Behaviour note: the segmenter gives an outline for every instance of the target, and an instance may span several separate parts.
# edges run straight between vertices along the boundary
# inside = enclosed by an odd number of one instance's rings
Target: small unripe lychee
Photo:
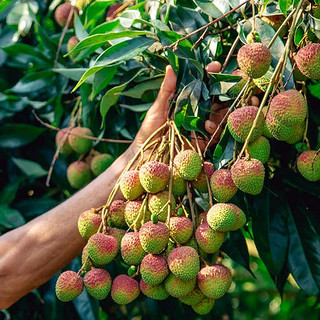
[[[89,167],[85,162],[81,161],[77,161],[70,164],[67,169],[67,179],[69,183],[72,187],[76,189],[80,189],[90,182],[91,178],[91,172]]]
[[[91,162],[90,168],[94,175],[97,176],[104,172],[109,166],[113,163],[114,159],[110,154],[100,154],[95,156],[94,156]]]
[[[164,222],[166,221],[168,213],[168,208],[169,192],[165,190],[158,193],[154,194],[149,197],[148,206],[149,209],[151,213],[156,215],[159,221]],[[172,195],[171,198],[171,211],[175,211],[174,210],[176,204],[175,199]]]
[[[260,42],[261,44],[261,38],[258,32],[257,31],[253,31],[249,33],[246,37],[246,38],[247,43],[251,43]]]
[[[162,252],[168,244],[169,238],[169,230],[165,223],[160,222],[156,223],[156,224],[150,221],[143,225],[140,229],[139,234],[141,244],[144,250],[149,253],[158,254]]]
[[[174,168],[173,169],[172,189],[172,194],[175,196],[183,196],[186,192],[186,182],[180,175],[178,171]]]
[[[298,157],[297,162],[297,166],[298,170],[303,177],[307,180],[312,182],[317,181],[320,179],[320,153],[314,150],[308,150],[306,151],[305,151]]]
[[[210,162],[205,161],[203,164],[203,167],[200,173],[196,179],[191,182],[192,186],[200,192],[203,193],[208,193],[208,187],[206,177],[207,176],[209,180],[214,171],[214,167],[212,163]]]
[[[205,298],[205,297],[201,291],[197,286],[192,292],[187,295],[180,298],[178,299],[182,302],[188,305],[193,305],[198,303]]]
[[[113,281],[111,289],[111,296],[114,301],[118,304],[123,305],[128,304],[135,300],[139,295],[140,294],[139,283],[134,279],[126,275],[122,274],[116,277]]]
[[[198,281],[198,285],[203,294],[209,298],[217,299],[223,296],[229,289],[231,285],[232,281],[232,276],[230,270],[222,264],[216,264],[204,267],[199,271],[197,279]]]
[[[169,269],[167,263],[166,258],[162,256],[158,255],[151,254],[147,254],[143,259],[141,262],[140,269],[140,273],[142,278],[148,285],[155,286],[159,284],[167,277],[169,273]]]
[[[179,279],[172,274],[169,274],[164,283],[166,291],[173,297],[178,298],[188,295],[195,287],[196,285],[196,278],[193,278],[187,281]]]
[[[264,184],[265,171],[264,166],[262,162],[256,159],[249,159],[251,160],[243,159],[239,159],[236,163],[231,169],[232,178],[236,186],[242,191],[252,195],[256,195],[261,192]]]
[[[170,237],[176,242],[182,244],[188,241],[192,235],[193,233],[193,226],[192,222],[189,218],[185,217],[171,217],[170,220]]]
[[[295,58],[296,63],[298,67],[302,74],[311,79],[320,79],[320,44],[318,43],[311,43],[300,49],[297,54]]]
[[[108,264],[110,262],[115,258],[118,252],[119,248],[118,242],[114,237],[100,233],[96,233],[89,238],[87,246],[88,253],[90,258],[95,264],[102,265]]]
[[[250,157],[256,159],[260,160],[263,164],[265,164],[269,158],[270,154],[270,144],[268,139],[262,136],[260,136],[257,140],[252,142],[249,144],[248,145],[248,150],[250,154]]]
[[[73,36],[68,40],[67,45],[67,52],[69,53],[76,47],[79,42],[78,38],[75,36]],[[70,55],[71,60],[72,58],[73,60],[76,56],[76,54],[72,53]]]
[[[255,78],[259,78],[263,76],[268,70],[271,64],[271,53],[269,48],[263,44],[255,42],[257,43],[250,43],[243,46],[239,49],[237,56],[237,61],[239,66],[242,71],[250,77]]]
[[[213,196],[217,202],[228,202],[236,193],[238,189],[234,183],[232,179],[230,170],[226,169],[220,169],[216,171],[215,171],[211,177],[210,180],[210,185]]]
[[[164,286],[164,284],[160,284],[155,286],[152,286],[148,284],[142,279],[141,278],[140,285],[140,289],[143,294],[152,299],[157,300],[164,300],[168,298],[169,296]]]
[[[134,200],[140,196],[144,191],[144,190],[140,182],[139,175],[139,171],[135,170],[130,170],[132,171],[128,171],[121,176],[120,183],[120,189],[124,197],[128,200]]]
[[[60,148],[60,153],[68,155],[72,153],[74,151],[71,147],[68,142],[68,138],[67,137],[63,144]],[[64,137],[67,133],[61,130],[59,131],[58,131],[55,138],[56,146],[59,146],[61,140],[65,138]],[[69,128],[64,128],[62,129],[66,130]]]
[[[187,149],[177,154],[174,159],[174,165],[178,172],[181,177],[186,180],[193,180],[197,178],[201,171],[202,167],[202,161],[200,157],[196,151],[189,149]]]
[[[78,8],[72,6],[69,2],[65,2],[57,7],[54,14],[56,22],[62,27],[66,27],[64,26],[66,25],[69,15],[72,9],[72,16],[69,24],[69,28],[72,28],[73,26],[74,15],[74,11],[76,11],[78,15],[79,11]]]
[[[140,241],[139,236],[139,232],[127,232],[122,239],[121,244],[121,254],[124,261],[129,265],[139,265],[146,254],[146,253],[142,247]]]
[[[210,227],[215,231],[224,232],[230,231],[236,225],[237,221],[237,216],[235,212],[233,207],[228,203],[215,203],[209,210],[207,214],[207,222]]]
[[[170,175],[170,171],[168,165],[164,163],[155,161],[149,161],[142,165],[139,171],[139,176],[141,184],[145,190],[149,193],[155,193],[159,192],[165,188],[169,180]]]
[[[101,216],[101,214],[97,213],[96,213],[94,209],[92,209],[84,212],[79,216],[78,221],[78,229],[80,234],[83,238],[88,239],[95,233],[97,232],[100,225],[102,221]]]
[[[215,303],[215,299],[205,298],[200,301],[200,302],[196,304],[192,304],[191,306],[194,311],[200,315],[204,315],[208,314],[212,310]]]
[[[105,299],[108,295],[110,291],[111,287],[111,277],[109,273],[105,270],[104,269],[94,268],[85,274],[83,281],[86,289],[89,294],[96,299],[100,300]]]
[[[149,221],[150,219],[151,214],[149,210],[147,209],[144,215],[144,209],[142,206],[142,201],[134,200],[131,201],[128,201],[125,208],[125,218],[127,225],[131,228],[139,230],[140,229],[143,218],[145,218],[145,221]]]
[[[75,127],[70,131],[70,135],[68,137],[68,141],[73,150],[77,152],[77,153],[84,154],[88,152],[92,147],[92,140],[86,138],[81,136],[86,136],[93,137],[93,133],[92,132],[89,128],[83,127]]]
[[[111,204],[109,209],[107,218],[107,222],[110,227],[115,228],[125,229],[127,226],[125,219],[125,211],[126,203],[122,200],[114,200]]]
[[[70,270],[62,273],[60,275],[57,280],[55,289],[57,297],[60,301],[67,302],[72,300],[79,296],[83,289],[83,282],[82,278],[75,272]]]

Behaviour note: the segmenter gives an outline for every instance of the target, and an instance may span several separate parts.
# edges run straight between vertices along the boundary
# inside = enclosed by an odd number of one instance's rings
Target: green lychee
[[[97,176],[104,172],[109,166],[113,163],[114,159],[110,154],[100,154],[95,156],[94,156],[91,162],[90,168],[94,175]]]
[[[183,196],[186,192],[186,182],[180,175],[178,171],[174,168],[173,169],[172,189],[172,194],[175,196]]]
[[[169,270],[166,259],[165,257],[159,255],[147,254],[143,259],[141,262],[140,269],[140,273],[142,278],[148,285],[152,286],[156,286],[160,284],[167,277],[169,273]]]
[[[210,227],[215,231],[224,232],[230,231],[236,225],[237,221],[237,216],[235,212],[233,207],[230,204],[226,203],[217,203],[212,206],[209,210],[207,214],[207,222]]]
[[[139,175],[139,171],[135,170],[130,170],[132,171],[128,171],[121,176],[120,183],[120,189],[124,197],[128,200],[134,200],[140,196],[144,191],[144,190],[140,182]]]
[[[111,296],[114,301],[118,304],[123,305],[128,304],[135,300],[139,295],[140,294],[139,283],[134,279],[126,275],[122,274],[116,277],[113,281],[111,289]]]
[[[297,166],[298,170],[303,177],[307,180],[312,182],[320,180],[320,154],[318,151],[312,150],[308,150],[306,151],[305,151],[298,157],[297,162]]]
[[[197,178],[201,171],[202,167],[202,161],[200,157],[196,151],[189,149],[183,151],[178,153],[174,158],[174,165],[178,172],[181,177],[186,180],[193,180]]]
[[[203,193],[208,193],[208,187],[206,177],[207,176],[209,180],[214,171],[214,167],[212,163],[210,162],[205,161],[203,164],[203,167],[200,173],[196,179],[191,182],[192,186],[200,192]]]
[[[231,75],[240,76],[243,78],[240,80],[227,91],[227,94],[232,98],[236,98],[240,93],[243,88],[247,82],[249,78],[242,70],[238,69],[235,69],[231,74]]]
[[[90,182],[91,178],[91,172],[89,167],[85,162],[81,161],[77,161],[70,164],[67,169],[67,179],[69,183],[72,187],[76,189],[80,189]]]
[[[318,43],[311,43],[300,49],[297,54],[295,58],[295,59],[297,66],[303,75],[304,75],[308,78],[313,79],[320,79],[320,44]]]
[[[241,228],[245,225],[247,218],[246,220],[246,216],[243,211],[239,207],[234,204],[230,203],[229,205],[231,206],[236,214],[237,218],[237,222],[236,223],[230,231],[234,231]]]
[[[293,128],[293,132],[292,133],[287,140],[284,141],[288,143],[289,144],[294,144],[303,140],[304,135],[306,127],[306,121],[303,121],[303,122],[297,125]]]
[[[266,116],[266,122],[267,132],[271,132],[272,137],[276,138],[277,140],[284,141],[288,140],[294,133],[294,127],[289,127],[283,124],[279,121],[269,112],[268,112]],[[267,133],[265,129],[264,134]]]
[[[157,300],[164,300],[168,298],[169,296],[164,286],[164,284],[160,284],[155,286],[152,286],[148,284],[142,279],[141,278],[140,285],[140,289],[143,294],[152,299]]]
[[[251,43],[260,42],[261,44],[261,38],[258,32],[257,31],[253,31],[249,33],[246,37],[247,43]]]
[[[110,291],[111,287],[111,277],[109,273],[105,270],[104,269],[94,268],[85,274],[83,281],[86,289],[89,294],[96,299],[101,300],[105,299],[108,295]]]
[[[188,295],[195,288],[196,284],[196,278],[193,278],[189,280],[185,281],[180,279],[176,277],[172,274],[169,274],[164,283],[166,291],[173,297],[178,298]]]
[[[79,11],[78,8],[72,6],[69,2],[65,2],[57,7],[54,14],[56,22],[62,27],[65,27],[66,24],[68,19],[69,14],[72,10],[72,16],[68,27],[71,28],[73,27],[74,13],[76,11],[78,15]]]
[[[198,303],[205,298],[205,297],[201,291],[197,286],[192,292],[187,295],[180,298],[178,299],[182,302],[188,305],[193,305]]]
[[[77,152],[77,153],[84,154],[88,152],[92,147],[92,140],[86,138],[85,136],[93,137],[93,133],[92,132],[89,128],[83,127],[75,127],[70,131],[70,135],[68,137],[68,141],[73,150]]]
[[[57,280],[55,289],[57,298],[61,301],[66,302],[70,301],[74,299],[78,296],[79,296],[83,289],[83,282],[82,278],[75,272],[70,270],[64,272],[60,274]]]
[[[122,200],[114,200],[111,204],[108,213],[107,218],[107,222],[110,227],[123,229],[127,227],[127,225],[125,219],[125,211],[126,203]]]
[[[131,228],[139,230],[141,226],[142,221],[149,221],[150,219],[151,214],[149,210],[142,207],[142,201],[134,200],[130,201],[128,201],[125,208],[125,218],[127,225]]]
[[[264,165],[266,163],[269,158],[270,154],[270,144],[268,139],[262,136],[255,140],[255,141],[248,144],[248,150],[250,154],[251,158],[257,159],[261,161]]]
[[[91,209],[84,212],[79,216],[78,221],[78,229],[80,234],[83,238],[88,239],[95,233],[97,232],[100,225],[102,221],[101,216],[101,214],[97,213],[96,213],[95,209]]]
[[[129,265],[139,265],[146,254],[140,243],[139,232],[127,232],[122,239],[121,244],[121,254],[124,261]]]
[[[192,222],[189,218],[185,217],[171,217],[170,220],[170,228],[169,226],[170,232],[170,237],[176,242],[182,244],[188,241],[192,235],[193,233],[193,226]]]
[[[68,142],[68,138],[67,137],[62,146],[60,146],[60,153],[68,155],[72,153],[75,150],[73,150]],[[67,132],[60,130],[57,133],[55,138],[56,146],[59,146],[61,141],[62,144],[62,141],[67,133]],[[68,128],[63,128],[63,130],[68,130]]]
[[[164,222],[166,221],[168,213],[168,208],[169,192],[165,190],[158,193],[154,194],[149,197],[148,206],[149,209],[152,214],[156,215],[159,221]],[[174,210],[176,204],[175,199],[171,194],[171,211],[175,211]]]
[[[206,298],[205,298],[200,301],[200,302],[196,304],[192,304],[191,306],[194,311],[200,315],[207,315],[213,308],[215,301],[214,299]]]

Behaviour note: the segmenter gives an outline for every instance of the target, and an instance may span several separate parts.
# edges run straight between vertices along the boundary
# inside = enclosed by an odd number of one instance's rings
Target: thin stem
[[[225,60],[221,69],[220,73],[224,73],[223,72],[225,69],[230,59],[231,58],[234,51],[240,39],[239,34],[236,39],[234,41],[231,47]]]

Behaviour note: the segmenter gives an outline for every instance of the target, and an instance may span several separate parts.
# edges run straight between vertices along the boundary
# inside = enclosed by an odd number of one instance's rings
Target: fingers
[[[214,61],[210,63],[206,66],[206,71],[208,72],[215,73],[219,73],[221,69],[221,63],[217,61]]]

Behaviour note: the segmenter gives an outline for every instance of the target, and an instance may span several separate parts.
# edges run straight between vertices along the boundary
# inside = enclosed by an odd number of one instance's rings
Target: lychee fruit
[[[105,299],[108,295],[110,291],[111,287],[111,277],[109,273],[105,270],[104,269],[94,268],[85,274],[83,281],[86,289],[89,294],[96,299],[101,300]]]
[[[214,231],[225,232],[232,230],[235,225],[236,225],[237,221],[237,215],[234,210],[234,207],[232,206],[228,203],[215,203],[209,210],[207,214],[207,222],[208,224]]]
[[[72,6],[69,2],[65,2],[57,7],[54,14],[56,22],[62,27],[66,27],[65,26],[67,22],[70,11],[72,10],[72,16],[69,24],[69,28],[73,28],[74,12],[76,11],[78,15],[79,11],[77,7]]]
[[[155,300],[164,300],[168,298],[169,296],[164,286],[164,284],[160,284],[155,286],[152,286],[148,284],[142,279],[141,278],[140,285],[140,289],[143,294],[148,297]]]
[[[231,285],[232,281],[232,276],[230,270],[225,266],[221,264],[215,264],[202,268],[199,272],[197,278],[199,287],[203,294],[208,298],[217,299],[223,296],[229,289]]]
[[[110,228],[110,226],[107,230],[108,235],[114,237],[117,241],[120,249],[122,239],[126,233],[126,231],[122,229],[116,228]]]
[[[241,69],[236,69],[230,74],[236,76],[240,76],[243,78],[240,80],[227,91],[227,94],[232,98],[236,98],[240,93],[243,88],[247,82],[249,78]]]
[[[100,265],[105,265],[112,261],[116,256],[118,252],[119,248],[118,242],[114,237],[100,233],[96,233],[90,237],[87,244],[87,248],[89,256],[93,263]]]
[[[188,241],[192,235],[193,233],[193,226],[192,222],[189,218],[185,217],[171,217],[170,220],[170,228],[169,226],[170,232],[170,237],[176,242],[182,244]]]
[[[303,140],[304,135],[306,127],[306,121],[303,121],[303,122],[297,125],[293,128],[293,132],[292,133],[287,140],[284,141],[289,144],[294,144]]]
[[[69,135],[68,137],[68,141],[73,150],[80,154],[84,154],[88,152],[92,147],[92,140],[86,138],[81,136],[86,136],[93,137],[93,133],[92,132],[89,128],[83,127],[76,127],[71,130]]]
[[[243,143],[247,137],[250,131],[259,109],[254,106],[244,106],[246,107],[239,108],[235,110],[229,115],[227,123],[230,132],[234,139],[239,142]],[[249,142],[255,141],[257,139],[262,135],[264,127],[264,118],[261,113],[258,119],[257,126],[253,130],[253,132],[250,138]]]
[[[204,294],[201,291],[197,286],[192,292],[187,295],[180,298],[178,299],[182,302],[188,305],[193,305],[198,303],[205,298]]]
[[[167,263],[166,258],[162,256],[158,255],[151,254],[147,254],[143,259],[141,262],[140,267],[140,273],[142,278],[148,285],[152,286],[156,286],[160,284],[167,277],[169,273],[169,269]]]
[[[237,56],[237,61],[239,66],[242,71],[250,77],[255,78],[259,78],[263,76],[268,70],[271,64],[271,60],[272,58],[271,53],[269,48],[263,44],[255,42],[256,43],[250,43],[243,46],[239,49]]]
[[[160,222],[156,223],[149,221],[143,225],[140,229],[139,234],[141,244],[144,250],[149,253],[158,254],[162,252],[168,244],[169,238],[169,230],[165,223]]]
[[[176,298],[180,298],[189,294],[195,288],[196,284],[196,278],[192,278],[192,279],[186,281],[180,279],[176,277],[171,273],[166,279],[164,283],[165,288],[166,290],[171,296]]]
[[[67,45],[67,52],[69,53],[76,47],[79,42],[78,38],[75,36],[73,36],[68,40]],[[72,53],[70,55],[71,59],[74,59],[76,56],[76,54]]]
[[[139,232],[127,232],[122,239],[121,244],[121,254],[124,261],[129,265],[139,265],[146,254],[140,243]]]
[[[266,116],[266,127],[264,130],[264,134],[269,137],[268,132],[271,133],[272,137],[276,138],[277,140],[284,141],[288,140],[294,133],[294,127],[289,127],[283,124],[279,121],[269,112],[268,112]]]
[[[178,172],[181,177],[186,180],[192,180],[196,179],[199,175],[201,171],[202,167],[202,161],[199,155],[196,151],[189,149],[183,151],[178,153],[174,158],[174,165]]]
[[[149,221],[150,219],[151,214],[149,210],[147,208],[145,214],[144,211],[145,210],[142,206],[142,201],[136,200],[131,200],[133,201],[128,201],[125,208],[125,218],[127,225],[131,228],[139,230],[141,226],[142,221]]]
[[[121,176],[120,183],[120,189],[124,197],[128,200],[134,200],[138,198],[144,191],[144,190],[140,182],[139,175],[139,171],[135,170],[130,170],[132,171],[128,171]]]
[[[298,67],[302,74],[304,74],[307,78],[314,79],[320,79],[320,44],[318,43],[310,43],[304,47],[299,50],[295,58],[296,63]]]
[[[300,155],[297,160],[297,166],[298,170],[303,177],[307,180],[313,182],[320,180],[320,154],[318,151],[312,150],[307,150],[300,154]]]
[[[183,196],[186,192],[186,181],[183,179],[175,168],[173,168],[173,172],[172,187],[172,194],[175,196]]]
[[[164,222],[166,221],[168,213],[168,208],[169,192],[165,190],[150,196],[148,202],[148,207],[151,213],[156,215],[159,221]],[[171,194],[171,211],[175,211],[174,210],[176,204],[175,199]]]
[[[212,163],[210,162],[205,161],[203,164],[203,167],[200,173],[196,179],[191,182],[192,185],[194,189],[195,189],[202,193],[208,193],[208,187],[206,177],[207,176],[209,180],[214,171],[214,167]]]
[[[230,203],[229,205],[231,206],[236,214],[237,218],[237,222],[236,223],[230,231],[234,231],[241,228],[245,225],[246,221],[246,216],[243,211],[239,207],[234,204]]]
[[[232,178],[236,186],[242,191],[249,194],[254,195],[259,194],[262,190],[264,183],[265,171],[264,166],[262,162],[256,159],[249,159],[251,160],[243,159],[239,159],[236,163],[231,169]]]
[[[91,178],[91,172],[89,167],[85,162],[81,161],[77,161],[70,164],[67,169],[67,179],[69,183],[72,187],[76,189],[80,189],[90,182]]]
[[[269,158],[270,154],[270,144],[268,139],[262,136],[261,135],[258,139],[248,144],[248,150],[251,158],[252,158],[260,160],[263,164],[265,164]]]
[[[123,229],[127,227],[127,225],[125,219],[125,211],[126,203],[122,200],[114,200],[111,204],[108,212],[107,221],[108,225],[113,228],[118,228]]]
[[[200,269],[200,262],[198,252],[194,249],[188,246],[182,246],[176,248],[172,250],[168,256],[168,265],[171,272],[177,277],[182,280],[186,281],[195,278]]]
[[[111,289],[111,296],[114,301],[118,304],[123,305],[128,304],[135,300],[139,295],[140,294],[139,283],[134,279],[126,275],[122,274],[116,277],[113,281]]]
[[[108,21],[108,22],[113,20],[117,17],[114,14],[116,10],[120,8],[123,4],[124,3],[119,3],[112,5],[108,10],[106,16],[106,21]]]
[[[60,274],[57,280],[55,289],[57,298],[61,301],[66,302],[70,301],[74,299],[79,296],[83,289],[83,282],[82,278],[75,272],[70,270],[64,272]]]
[[[149,161],[142,165],[139,171],[139,176],[141,184],[145,190],[149,193],[155,193],[159,192],[165,188],[168,183],[170,175],[170,171],[168,165],[164,163],[155,161]]]
[[[68,142],[68,138],[67,137],[63,144],[60,148],[60,153],[68,155],[72,153],[74,151],[71,147]],[[60,130],[59,130],[56,135],[55,138],[56,146],[59,146],[61,140],[65,138],[64,137],[67,133],[67,132]],[[68,128],[63,128],[64,130],[68,130]]]
[[[215,299],[205,298],[200,301],[200,302],[196,304],[192,304],[191,306],[194,311],[198,314],[200,315],[204,315],[208,314],[212,310],[215,303]]]
[[[88,239],[94,234],[97,232],[100,225],[102,221],[101,216],[101,214],[97,213],[96,213],[95,209],[91,209],[86,211],[82,213],[81,214],[78,219],[78,229],[80,234],[83,238]]]
[[[101,154],[94,156],[91,162],[90,168],[94,175],[95,176],[97,176],[104,172],[109,166],[113,163],[114,159],[110,154]]]
[[[211,177],[210,180],[210,185],[213,197],[214,197],[217,202],[228,202],[236,193],[238,189],[234,182],[233,182],[230,170],[226,169],[218,169],[220,170],[215,171]]]

